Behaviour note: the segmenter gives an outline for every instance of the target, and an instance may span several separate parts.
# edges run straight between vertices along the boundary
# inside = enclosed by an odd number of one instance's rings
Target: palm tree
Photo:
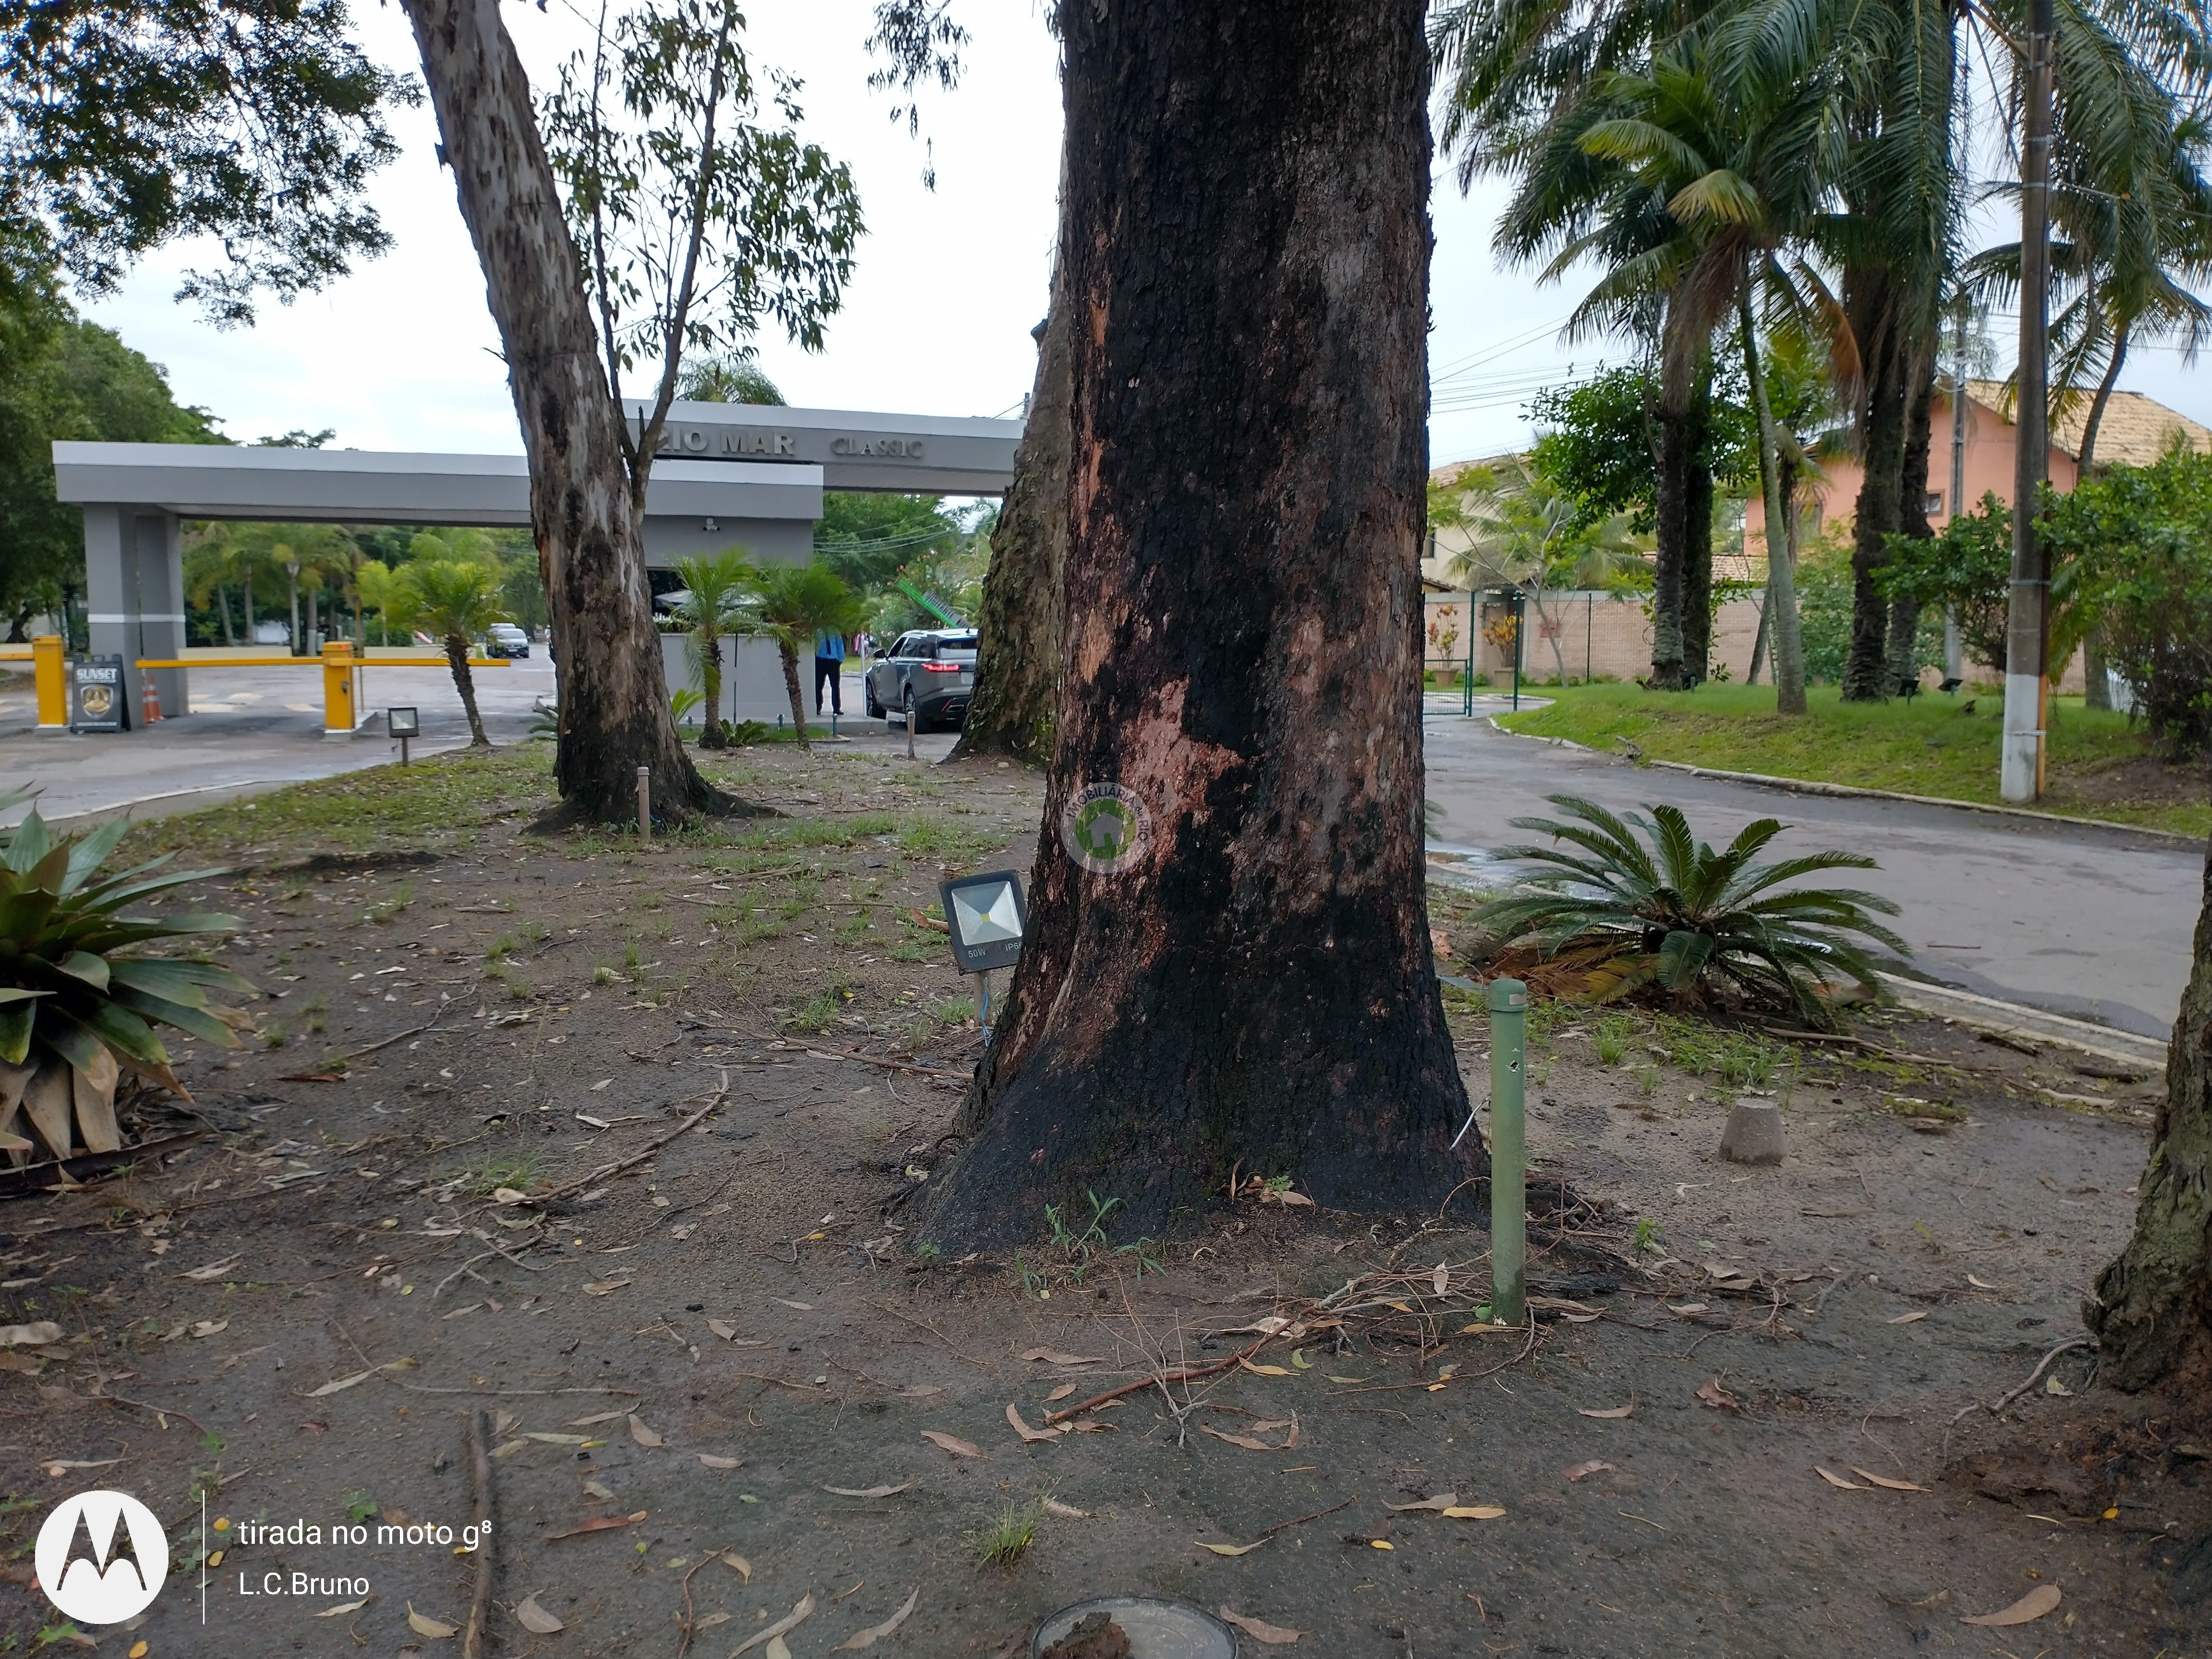
[[[243,575],[250,586],[251,563],[230,525],[209,522],[187,533],[183,555],[183,573],[189,600],[196,608],[207,608],[211,601],[218,614],[223,643],[228,647],[235,643],[227,588]],[[249,617],[246,633],[252,632]]]
[[[498,573],[483,562],[464,558],[410,560],[400,574],[411,610],[419,623],[441,639],[471,726],[472,746],[490,746],[478,711],[468,657],[473,641],[490,623],[506,619],[499,600]]]
[[[720,355],[684,362],[676,391],[681,400],[745,404],[782,406],[787,399],[759,365],[750,350],[734,349]]]
[[[675,560],[674,568],[687,589],[683,600],[673,608],[675,616],[691,625],[690,647],[697,653],[706,716],[701,738],[702,747],[718,749],[728,746],[727,724],[721,719],[722,641],[744,626],[745,601],[760,583],[760,574],[741,551],[732,549],[717,554],[690,556]]]
[[[389,635],[395,622],[404,629],[411,626],[411,596],[402,571],[397,572],[380,560],[365,560],[355,572],[354,585],[362,610],[376,611],[379,618],[379,646],[389,646]]]
[[[844,581],[826,566],[817,562],[805,565],[780,565],[760,571],[753,586],[758,600],[743,629],[772,637],[778,647],[797,738],[802,749],[810,749],[798,663],[801,650],[811,650],[814,637],[823,631],[847,632],[860,624],[862,606]]]
[[[1595,588],[1613,586],[1642,561],[1642,553],[1623,514],[1588,523],[1578,501],[1515,457],[1501,466],[1474,468],[1455,480],[1455,526],[1464,532],[1470,545],[1453,565],[1452,575],[1470,587],[1511,583],[1525,589],[1554,655],[1559,683],[1568,683],[1559,633],[1546,607],[1546,593],[1561,587]]]

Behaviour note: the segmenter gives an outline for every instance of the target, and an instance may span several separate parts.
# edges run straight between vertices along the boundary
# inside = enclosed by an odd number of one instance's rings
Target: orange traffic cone
[[[162,720],[158,692],[150,672],[142,672],[142,722],[149,726]]]

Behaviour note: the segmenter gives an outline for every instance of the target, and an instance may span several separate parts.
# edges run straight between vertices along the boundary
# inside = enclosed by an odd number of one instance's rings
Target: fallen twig
[[[709,1550],[685,1572],[683,1581],[684,1607],[679,1624],[681,1637],[677,1659],[685,1659],[693,1632],[691,1585],[691,1578],[708,1564],[720,1559],[729,1546],[723,1546]]]
[[[486,1443],[489,1437],[485,1413],[479,1407],[470,1413],[466,1440],[471,1468],[477,1536],[475,1589],[463,1637],[462,1659],[479,1659],[493,1585],[495,1554],[489,1540],[493,1518],[493,1473]]]
[[[2094,1346],[2093,1339],[2085,1336],[2073,1338],[2055,1346],[2045,1354],[2024,1382],[1994,1402],[1973,1401],[1953,1419],[1953,1426],[1978,1407],[1984,1408],[1992,1414],[1998,1414],[2041,1378],[2045,1370],[2059,1355],[2074,1349]]]
[[[193,1130],[107,1152],[82,1154],[75,1158],[30,1164],[0,1173],[0,1200],[68,1189],[69,1186],[83,1184],[86,1178],[207,1139],[215,1132],[210,1129]],[[47,1187],[38,1184],[48,1176],[57,1176],[64,1184],[58,1187]]]
[[[674,1128],[648,1142],[643,1148],[620,1161],[599,1167],[590,1173],[544,1194],[526,1194],[521,1202],[532,1206],[540,1206],[567,1198],[641,1161],[700,1122],[724,1102],[728,1091],[726,1083],[701,1109],[681,1121]]]
[[[347,1063],[367,1056],[407,1038],[422,1035],[434,1029],[447,1009],[453,1006],[453,1002],[442,1003],[429,1021],[419,1026],[404,1030],[365,1048],[334,1057],[337,1062]]]
[[[1150,1375],[1060,1410],[1046,1413],[1042,1420],[1046,1426],[1063,1421],[1117,1398],[1157,1386],[1193,1381],[1232,1369],[1263,1347],[1271,1337],[1265,1334],[1246,1348],[1218,1363],[1170,1374],[1163,1373]]]
[[[866,1055],[852,1049],[835,1054],[811,1048],[801,1050],[810,1058],[833,1060],[852,1060],[902,1073],[964,1083],[973,1080],[968,1074]]]
[[[991,1362],[975,1359],[961,1350],[931,1323],[914,1318],[886,1304],[867,1298],[871,1304],[916,1328],[927,1330],[938,1338],[951,1352],[968,1363],[986,1369],[991,1368]]]
[[[604,1385],[568,1387],[549,1389],[423,1385],[406,1382],[390,1374],[386,1367],[370,1360],[342,1325],[333,1318],[330,1322],[361,1360],[375,1371],[378,1380],[406,1391],[442,1395],[481,1395],[505,1397],[586,1395],[635,1397],[641,1391]]]
[[[104,1392],[85,1396],[88,1401],[102,1401],[124,1405],[154,1413],[158,1416],[174,1416],[185,1421],[204,1437],[210,1431],[189,1414],[176,1407],[160,1406]]]
[[[1259,1534],[1255,1542],[1261,1541],[1287,1529],[1318,1519],[1347,1506],[1358,1496],[1355,1493],[1335,1504],[1309,1514],[1276,1523],[1266,1528]]]

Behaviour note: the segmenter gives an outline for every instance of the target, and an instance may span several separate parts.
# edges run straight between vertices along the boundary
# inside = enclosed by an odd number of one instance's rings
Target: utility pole
[[[1957,298],[1957,315],[1954,337],[1954,369],[1952,392],[1952,457],[1948,520],[1954,524],[1968,511],[1964,499],[1966,431],[1966,296],[1962,289]],[[1944,627],[1944,672],[1947,678],[1955,682],[1963,678],[1963,651],[1955,605],[1946,606]]]
[[[2026,128],[2021,164],[2022,209],[2020,353],[2016,374],[2016,463],[2000,789],[2005,801],[2033,802],[2042,793],[2045,772],[2049,571],[2036,518],[2039,489],[2046,483],[2048,455],[2048,386],[2049,179],[2052,135],[2052,67],[2053,0],[2031,0],[2027,42]]]

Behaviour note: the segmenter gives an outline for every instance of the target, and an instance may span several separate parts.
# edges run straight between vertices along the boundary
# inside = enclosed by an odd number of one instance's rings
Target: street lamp
[[[943,910],[957,969],[979,975],[978,1018],[987,1048],[989,1042],[990,973],[996,969],[1013,967],[1018,960],[1026,927],[1025,906],[1018,877],[1012,871],[975,874],[945,882],[940,889]]]
[[[413,707],[392,707],[386,709],[387,734],[399,740],[401,750],[401,765],[407,765],[409,757],[409,740],[420,733],[418,709]]]

